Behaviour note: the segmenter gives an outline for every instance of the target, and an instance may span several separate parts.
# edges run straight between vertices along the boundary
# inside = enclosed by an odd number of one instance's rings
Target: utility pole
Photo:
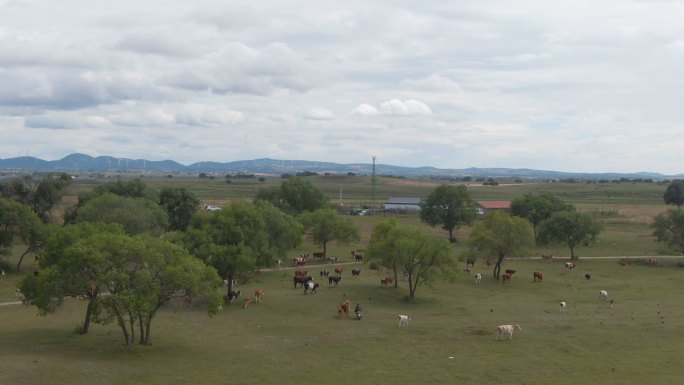
[[[374,154],[372,157],[373,164],[372,162],[372,202],[373,206],[375,206],[376,194],[376,157]]]

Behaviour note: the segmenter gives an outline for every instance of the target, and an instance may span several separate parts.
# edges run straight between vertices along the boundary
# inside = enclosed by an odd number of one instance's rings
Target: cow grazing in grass
[[[4,279],[6,274],[4,270],[5,269],[0,269],[0,280],[3,280]]]
[[[334,270],[336,274],[341,275],[343,273],[344,269],[345,268],[339,267],[341,268],[335,268]]]
[[[265,292],[264,290],[256,290],[255,293],[255,301],[258,303],[260,303],[262,300],[264,296]]]
[[[343,315],[347,317],[349,316],[349,311],[351,307],[351,300],[345,300],[345,301],[341,303],[338,309],[338,315],[341,319]]]
[[[280,269],[282,267],[283,261],[282,259],[277,259],[276,262],[276,269]]]
[[[534,272],[533,274],[533,278],[534,282],[542,282],[543,278],[543,274],[540,272]]]
[[[562,301],[560,303],[560,312],[565,312],[566,308],[566,302]]]
[[[496,339],[505,339],[505,336],[508,335],[508,339],[512,339],[515,330],[521,330],[521,327],[517,324],[513,325],[501,325],[497,327],[497,332]]]
[[[463,268],[464,275],[465,274],[470,274],[471,271],[469,267],[467,267]]]
[[[476,275],[475,273],[475,284],[479,284],[480,283],[482,278],[482,274],[481,273],[477,273]]]
[[[293,260],[293,264],[294,266],[298,266],[305,265],[306,263],[306,259],[302,257],[298,258],[294,258]]]
[[[340,282],[342,277],[340,276],[330,276],[329,278],[328,276],[329,284],[330,285],[332,285],[334,283],[335,286],[338,286],[339,282]]]
[[[467,258],[466,261],[466,265],[469,266],[474,267],[475,261],[476,263],[476,258]]]
[[[241,292],[238,290],[232,290],[228,293],[227,298],[228,302],[231,303],[236,299],[240,297]]]
[[[591,279],[591,275],[588,273],[586,273],[584,277],[585,277],[586,282],[589,282]]]
[[[516,270],[511,269],[507,269],[505,270],[506,274],[511,275],[511,276],[517,272]]]
[[[603,290],[600,290],[599,293],[599,299],[607,301],[609,301],[608,295],[607,291]]]
[[[655,258],[648,258],[647,261],[648,264],[652,266],[657,266],[658,264],[657,259]]]
[[[252,304],[256,301],[255,300],[253,297],[247,297],[244,301],[244,307],[242,308],[248,308]]]
[[[363,258],[363,255],[360,253],[354,250],[351,251],[352,258],[354,258],[355,262],[362,262]]]
[[[358,277],[361,273],[361,269],[352,269],[351,272],[352,272],[352,276],[354,277]]]
[[[309,271],[305,270],[297,269],[299,270],[295,270],[294,275],[297,276],[306,276],[308,272]]]
[[[321,270],[320,273],[320,277],[324,277],[325,275],[325,277],[329,276],[329,271],[325,270]]]
[[[614,304],[614,300],[612,299],[607,300],[609,301],[609,306],[612,310]]]
[[[327,259],[328,263],[336,263],[338,261],[338,257],[328,257]]]
[[[310,276],[297,276],[293,277],[294,284],[294,288],[296,289],[298,284],[302,285],[302,287],[308,282],[312,280],[312,277]]]
[[[322,260],[325,256],[326,255],[322,252],[315,252],[312,254],[314,258],[317,258]]]
[[[388,283],[388,279],[386,278],[382,278],[380,282],[381,282],[381,286],[383,287],[387,287]]]
[[[551,254],[545,253],[547,254],[541,254],[542,262],[551,262],[554,256]]]
[[[311,282],[307,282],[304,286],[304,294],[306,295],[308,291],[311,291],[312,293],[316,293],[316,289],[319,287],[319,283]]]
[[[627,267],[629,263],[628,259],[621,259],[619,262],[620,267],[624,269],[627,268]]]
[[[399,322],[398,325],[400,327],[406,327],[411,319],[412,318],[408,315],[398,315]]]
[[[576,268],[576,264],[571,262],[566,262],[565,265],[565,269],[569,271],[571,271],[575,269]]]
[[[503,274],[502,277],[502,284],[504,284],[508,281],[510,281],[512,276],[508,274]]]

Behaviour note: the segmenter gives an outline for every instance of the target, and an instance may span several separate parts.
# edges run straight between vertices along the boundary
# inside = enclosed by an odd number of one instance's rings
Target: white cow
[[[401,327],[403,326],[404,327],[408,326],[408,322],[412,319],[411,318],[409,315],[399,315],[398,314],[399,322],[398,326]]]
[[[607,291],[603,290],[600,290],[599,293],[599,299],[607,301],[609,300]]]
[[[566,302],[562,301],[560,303],[560,312],[565,312],[566,308]]]
[[[480,283],[482,278],[482,274],[481,273],[477,273],[476,275],[475,273],[475,284],[479,284]]]
[[[501,325],[497,327],[497,334],[496,339],[498,340],[500,336],[503,341],[504,338],[506,334],[510,337],[507,339],[512,339],[513,334],[515,330],[521,330],[521,329],[520,325],[516,324],[512,325]]]

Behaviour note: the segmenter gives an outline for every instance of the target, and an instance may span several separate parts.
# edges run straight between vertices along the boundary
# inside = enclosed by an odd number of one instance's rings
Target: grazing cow
[[[482,274],[481,273],[477,273],[476,275],[475,273],[475,284],[479,284],[480,283],[482,278]]]
[[[360,275],[361,271],[361,269],[352,269],[351,272],[352,272],[352,276],[354,277],[358,277]]]
[[[22,292],[19,288],[16,288],[15,291],[15,296],[19,299],[23,301],[25,298],[24,294]]]
[[[3,280],[4,279],[6,274],[4,270],[5,269],[0,269],[0,280]]]
[[[255,299],[252,297],[247,297],[244,301],[244,309],[248,308],[249,306],[255,302]]]
[[[612,299],[607,300],[609,301],[609,305],[612,310],[614,304],[614,300]]]
[[[306,295],[309,290],[313,293],[316,293],[316,289],[319,287],[319,283],[311,282],[307,282],[304,286],[304,294]]]
[[[464,275],[465,274],[470,274],[471,271],[469,267],[467,267],[463,268]]]
[[[503,274],[502,277],[502,284],[506,283],[506,282],[511,280],[511,275],[507,274]]]
[[[607,301],[609,301],[608,295],[607,291],[603,290],[600,290],[599,293],[599,299]]]
[[[543,273],[541,272],[533,272],[533,278],[534,282],[542,282],[543,278]]]
[[[228,293],[227,298],[228,302],[232,304],[233,300],[239,298],[241,293],[239,290],[232,290]]]
[[[325,277],[329,276],[329,271],[325,270],[321,270],[320,273],[320,277],[324,277],[325,275]]]
[[[586,273],[584,277],[585,277],[586,282],[589,282],[591,279],[591,275],[588,273]]]
[[[501,325],[497,327],[497,335],[496,337],[497,341],[500,337],[503,340],[506,335],[508,335],[508,339],[512,339],[513,334],[515,330],[521,330],[521,327],[517,324],[513,325]]]
[[[314,258],[317,258],[322,260],[325,256],[326,255],[322,252],[315,252],[312,254]]]
[[[657,259],[655,258],[648,258],[647,261],[648,264],[652,266],[657,266],[658,264]]]
[[[313,279],[312,278],[311,276],[295,276],[294,278],[293,276],[294,286],[295,290],[297,288],[297,284],[301,284],[302,286]]]
[[[339,275],[341,275],[343,273],[344,269],[345,268],[341,268],[341,267],[339,268],[335,268],[335,273]]]
[[[476,258],[467,258],[466,262],[467,266],[469,266],[474,267],[475,261],[476,263]]]
[[[571,271],[575,269],[576,268],[576,264],[571,262],[566,262],[565,265],[565,269],[569,271]]]
[[[517,272],[516,270],[511,269],[507,269],[505,270],[506,274],[512,275],[511,276]]]
[[[394,278],[392,277],[388,277],[386,278],[388,283],[389,284],[394,284]]]
[[[329,278],[328,276],[329,284],[330,285],[335,284],[335,286],[338,286],[338,284],[340,281],[342,277],[340,276],[330,276]]]
[[[412,318],[408,315],[398,315],[399,322],[398,326],[401,327],[406,327],[411,319]]]
[[[283,261],[282,259],[277,259],[276,262],[276,269],[280,269],[282,267]]]
[[[541,254],[542,262],[551,262],[554,256],[551,254],[545,253],[547,254]]]
[[[388,279],[386,278],[382,278],[380,282],[381,282],[381,286],[383,287],[387,287],[388,283]]]
[[[619,262],[620,267],[624,269],[625,268],[627,267],[629,263],[628,259],[621,259]]]
[[[491,267],[493,264],[493,263],[490,258],[487,258],[485,262],[487,267]]]
[[[355,261],[356,262],[362,262],[363,258],[363,255],[361,254],[356,254],[354,255]]]
[[[565,312],[566,308],[566,302],[562,301],[560,303],[560,312]]]
[[[345,300],[345,301],[341,303],[338,309],[338,315],[341,319],[343,314],[348,317],[349,315],[349,311],[351,307],[351,300]]]
[[[294,275],[297,276],[306,276],[308,272],[309,271],[305,270],[297,269],[299,270],[295,270]]]
[[[255,293],[255,299],[257,303],[260,303],[262,300],[265,293],[265,291],[263,290],[256,290]]]
[[[294,262],[294,266],[298,266],[305,265],[306,263],[306,259],[302,257],[298,257],[300,258],[294,258],[293,261]]]
[[[328,263],[336,263],[338,261],[338,257],[328,257],[327,259]]]

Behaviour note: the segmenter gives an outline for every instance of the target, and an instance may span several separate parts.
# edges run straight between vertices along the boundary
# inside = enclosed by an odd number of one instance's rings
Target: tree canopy
[[[528,219],[533,226],[535,240],[538,240],[538,233],[537,228],[540,222],[550,217],[554,212],[561,211],[574,211],[575,209],[573,205],[564,202],[557,198],[547,194],[540,194],[526,193],[523,197],[515,198],[511,204],[511,214]]]
[[[106,194],[110,194],[121,197],[142,199],[154,202],[159,204],[159,195],[157,191],[149,187],[141,179],[132,179],[134,180],[124,181],[118,180],[114,182],[109,182],[98,185],[91,191],[83,191],[78,194],[78,201],[76,205],[66,210],[64,215],[65,223],[70,224],[76,223],[76,219],[78,215],[79,210],[91,200]]]
[[[304,212],[311,211],[326,207],[328,202],[323,191],[314,186],[309,180],[299,177],[289,178],[283,181],[280,186],[266,189],[260,189],[257,193],[255,200],[263,200],[271,202],[274,206],[292,215],[297,215]]]
[[[45,175],[38,181],[31,176],[27,176],[13,179],[3,184],[0,191],[4,197],[11,199],[29,206],[38,217],[45,223],[51,222],[50,213],[56,204],[60,202],[71,184],[71,176],[65,173],[57,175],[50,173]]]
[[[684,203],[684,180],[673,180],[668,186],[663,196],[664,204],[670,205],[674,205],[680,208]]]
[[[342,216],[332,209],[318,209],[312,212],[305,212],[298,217],[299,221],[304,225],[304,229],[309,232],[314,242],[322,245],[324,255],[327,255],[327,244],[332,241],[347,242],[359,241],[360,237],[358,229],[351,219]]]
[[[424,230],[414,227],[397,223],[394,219],[389,219],[377,223],[372,233],[366,255],[370,258],[379,261],[382,265],[391,268],[395,275],[395,288],[398,276],[398,272],[405,273],[408,279],[409,295],[411,299],[415,298],[417,288],[422,285],[429,285],[439,279],[447,279],[453,276],[456,270],[456,262],[450,244],[445,240],[437,239],[427,234]]]
[[[169,230],[177,230],[182,231],[187,228],[194,213],[198,210],[200,201],[193,193],[184,188],[163,188],[159,194],[159,204],[166,210],[169,221]]]
[[[81,207],[78,210],[75,221],[76,223],[87,222],[117,223],[122,225],[125,231],[129,234],[134,234],[149,233],[155,235],[161,234],[166,228],[168,224],[168,218],[166,212],[154,201],[144,198],[139,198],[116,195],[107,192],[92,199],[90,199]]]
[[[677,250],[680,254],[684,254],[684,210],[678,209],[671,209],[664,213],[658,214],[650,225],[653,230],[653,235],[656,237],[657,241],[663,243],[668,247]]]
[[[602,225],[591,214],[576,212],[560,211],[554,213],[547,219],[540,223],[538,232],[541,244],[547,244],[553,242],[562,242],[566,243],[570,250],[572,261],[578,258],[575,254],[575,248],[581,245],[585,246],[594,241],[602,229]]]
[[[482,221],[476,224],[473,228],[467,242],[470,255],[484,256],[495,255],[497,260],[493,270],[493,277],[498,280],[500,276],[501,266],[504,259],[509,256],[520,255],[524,254],[528,248],[534,244],[534,235],[532,226],[530,222],[523,218],[511,215],[501,212],[492,212],[484,217]]]
[[[0,198],[0,256],[8,254],[17,241],[26,246],[20,257],[16,266],[17,271],[21,269],[21,265],[25,256],[30,253],[39,253],[45,245],[49,233],[50,227],[42,222],[37,215],[26,205],[8,199]]]
[[[443,229],[448,231],[449,235],[449,241],[453,242],[456,240],[453,234],[454,230],[458,229],[462,225],[471,224],[476,217],[476,213],[473,207],[471,198],[465,186],[461,185],[456,186],[443,184],[435,189],[421,204],[421,208],[420,217],[422,221],[433,227],[441,223]]]

